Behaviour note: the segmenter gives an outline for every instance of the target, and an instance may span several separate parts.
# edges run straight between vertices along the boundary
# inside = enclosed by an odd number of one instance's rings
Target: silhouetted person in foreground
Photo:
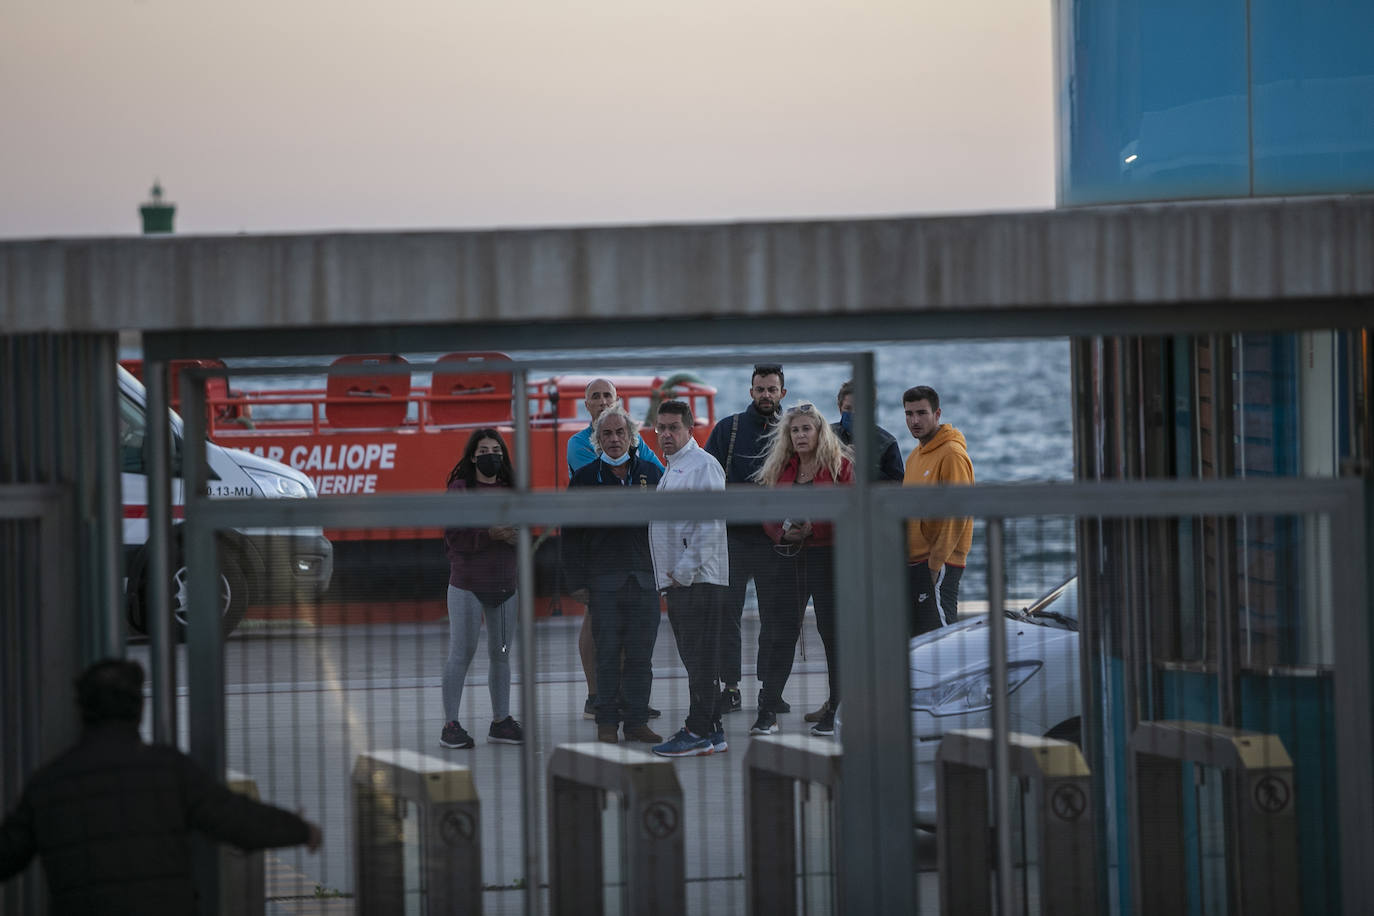
[[[252,800],[217,783],[193,760],[173,747],[144,744],[138,731],[142,708],[143,668],[136,662],[113,659],[94,663],[77,679],[78,700],[85,728],[78,744],[34,773],[15,808],[0,825],[0,881],[22,872],[36,854],[43,861],[53,914],[190,914],[196,912],[196,892],[192,880],[191,833],[197,831],[245,850],[306,844],[313,852],[322,841],[319,827],[288,811]]]

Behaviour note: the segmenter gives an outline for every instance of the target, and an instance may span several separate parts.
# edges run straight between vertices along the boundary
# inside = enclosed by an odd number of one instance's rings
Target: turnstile
[[[1137,912],[1147,913],[1186,912],[1188,907],[1186,874],[1188,852],[1183,811],[1184,763],[1220,768],[1225,782],[1227,834],[1227,879],[1231,911],[1242,916],[1276,916],[1300,912],[1296,819],[1292,761],[1278,737],[1207,723],[1176,721],[1145,721],[1137,726],[1130,741],[1136,769],[1135,843]]]
[[[422,912],[433,914],[482,912],[481,837],[480,806],[470,768],[408,750],[378,750],[358,755],[353,771],[354,857],[356,876],[356,911],[360,916],[406,912],[404,820],[408,803],[416,805],[420,827],[418,865],[424,904]]]
[[[265,855],[262,851],[246,852],[228,844],[220,844],[221,877],[220,886],[220,916],[260,916],[265,913],[266,888],[265,877]],[[226,786],[232,791],[258,801],[259,797],[256,781],[251,777],[231,769],[226,772]]]
[[[1097,876],[1089,770],[1078,747],[1073,743],[1012,732],[1009,736],[1009,775],[1033,781],[1034,816],[1040,863],[1039,891],[1040,913],[1046,916],[1088,916],[1098,911]],[[995,742],[991,729],[971,729],[946,732],[937,755],[938,814],[937,828],[941,913],[969,916],[993,913],[993,882],[988,878],[992,860],[990,853],[988,773],[992,768]],[[997,824],[993,829],[1010,830],[1010,825]]]
[[[797,858],[795,788],[798,783],[824,785],[836,797],[840,784],[841,749],[835,742],[802,735],[777,735],[751,738],[746,756],[746,872],[748,912],[752,914],[800,913],[796,878],[799,870]]]
[[[549,832],[552,912],[558,916],[599,916],[604,912],[602,832],[603,793],[610,791],[621,795],[624,862],[621,913],[652,913],[661,916],[686,916],[684,811],[681,787],[672,761],[622,746],[598,743],[558,745],[551,758],[549,784],[551,827]]]

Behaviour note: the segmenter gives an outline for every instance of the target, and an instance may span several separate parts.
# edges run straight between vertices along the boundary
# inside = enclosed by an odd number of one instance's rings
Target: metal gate
[[[72,591],[73,569],[70,532],[65,520],[70,517],[70,496],[63,488],[33,485],[0,486],[0,659],[0,735],[0,807],[8,813],[18,799],[28,773],[72,743],[78,731],[73,678],[80,665],[78,632]],[[0,913],[43,913],[47,899],[35,865],[23,879],[6,884],[0,897]],[[44,709],[67,709],[66,716],[42,715]]]
[[[1113,555],[1111,524],[1163,519],[1274,516],[1321,519],[1319,528],[1338,532],[1313,572],[1330,592],[1331,627],[1342,636],[1332,648],[1329,669],[1335,723],[1365,723],[1370,703],[1367,603],[1365,483],[1355,480],[1252,480],[882,489],[869,487],[862,477],[853,488],[799,494],[780,491],[633,495],[633,501],[577,492],[480,494],[464,498],[461,517],[468,526],[515,525],[520,529],[521,643],[533,645],[531,526],[607,523],[607,519],[721,519],[744,522],[786,517],[801,510],[837,524],[836,587],[853,611],[839,649],[845,699],[842,777],[845,798],[836,815],[838,912],[916,912],[921,894],[914,868],[912,727],[905,615],[881,611],[907,604],[902,528],[908,519],[974,517],[987,522],[988,622],[1001,624],[1005,596],[1000,531],[1005,520],[1067,517],[1079,520],[1079,567],[1084,608],[1080,678],[1084,713],[1081,737],[1093,778],[1092,814],[1100,864],[1103,911],[1129,911],[1131,888],[1147,877],[1132,865],[1129,841],[1137,776],[1129,759],[1130,733],[1139,723],[1173,717],[1120,697],[1123,681],[1112,665],[1140,661],[1140,625],[1128,604],[1110,607],[1100,602],[1106,582],[1130,584],[1108,561],[1139,570],[1141,558],[1128,541]],[[214,532],[231,527],[324,525],[333,529],[452,524],[456,506],[440,496],[407,495],[304,501],[188,501],[187,551],[193,570],[215,566]],[[1370,759],[1369,729],[1342,726],[1328,737],[1336,778],[1340,894],[1347,912],[1368,898],[1370,876],[1359,867],[1360,855],[1374,837],[1369,774],[1356,764]],[[224,769],[223,639],[213,615],[193,615],[190,630],[191,750],[215,770]],[[1019,912],[1014,882],[1018,870],[1006,837],[1012,823],[1008,792],[1007,657],[994,640],[987,688],[994,729],[992,821],[999,831],[988,871],[1002,913]],[[532,738],[521,752],[525,804],[521,818],[525,913],[541,912],[543,825],[536,785],[540,751]],[[531,652],[523,658],[521,693],[526,717],[535,719],[537,663]],[[214,607],[213,576],[191,576],[192,600],[199,607]],[[871,357],[845,354],[855,364],[856,392],[872,391]],[[188,448],[202,441],[203,423],[192,408],[188,413]],[[516,456],[528,454],[520,440],[525,420],[516,406]],[[523,391],[526,366],[512,363],[514,388]],[[872,415],[870,404],[860,404],[856,426]],[[196,405],[204,399],[189,391],[182,403]],[[188,372],[182,378],[204,382],[205,373]],[[1203,690],[1230,689],[1214,681]],[[1112,706],[1100,694],[1109,687]]]

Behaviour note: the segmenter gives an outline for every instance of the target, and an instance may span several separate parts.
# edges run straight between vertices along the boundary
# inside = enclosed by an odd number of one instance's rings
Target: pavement
[[[266,625],[235,634],[225,646],[227,755],[230,768],[254,778],[262,799],[303,813],[321,825],[325,842],[318,853],[282,849],[267,854],[267,914],[353,913],[354,872],[350,791],[353,764],[360,752],[390,749],[410,750],[471,768],[481,803],[483,910],[486,914],[526,913],[527,887],[537,884],[537,912],[548,912],[548,839],[542,829],[537,845],[541,861],[537,876],[526,873],[522,844],[523,804],[539,804],[541,824],[547,825],[547,766],[554,746],[596,740],[596,725],[581,714],[586,692],[576,647],[581,617],[553,617],[536,620],[536,710],[523,710],[516,657],[512,709],[537,749],[537,772],[524,779],[521,748],[485,740],[490,717],[485,626],[463,693],[461,720],[478,741],[472,750],[447,750],[437,743],[444,720],[440,681],[448,640],[448,622],[378,622],[345,626]],[[744,763],[758,690],[751,663],[757,651],[757,613],[747,611],[743,621],[745,710],[725,716],[728,753],[673,761],[684,794],[688,913],[745,913]],[[802,794],[806,912],[833,912],[833,851],[830,845],[831,812],[827,793],[815,787]],[[827,696],[824,653],[809,612],[786,694],[793,711],[779,717],[782,734],[807,734],[803,714],[819,706]],[[666,738],[680,727],[688,709],[687,682],[666,617],[655,645],[652,702],[663,714],[649,725]],[[920,908],[927,913],[938,909],[933,845],[927,833],[920,841]],[[603,820],[609,890],[616,888],[622,852],[613,817],[617,801],[610,797]],[[187,712],[185,690],[180,691],[178,720],[185,748]],[[184,647],[178,647],[178,684],[186,684]],[[146,662],[147,646],[130,645],[129,656]],[[619,912],[618,894],[607,892],[607,913]]]

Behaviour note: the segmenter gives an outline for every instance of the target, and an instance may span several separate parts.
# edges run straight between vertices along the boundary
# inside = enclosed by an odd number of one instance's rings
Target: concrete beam
[[[1374,298],[1374,195],[1165,204],[944,217],[664,226],[433,232],[343,233],[312,235],[21,240],[0,242],[0,327],[7,332],[50,331],[272,329],[348,326],[471,324],[655,318],[794,318],[953,312],[971,320],[982,313],[1080,307],[1215,304],[1242,312],[1247,301],[1346,301]]]

